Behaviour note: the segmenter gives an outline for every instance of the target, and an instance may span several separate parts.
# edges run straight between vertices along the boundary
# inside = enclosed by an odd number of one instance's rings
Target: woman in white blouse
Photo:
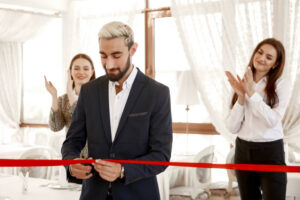
[[[226,120],[227,127],[233,134],[237,134],[235,157],[235,163],[256,164],[272,164],[285,165],[283,142],[283,131],[281,121],[284,115],[288,102],[290,90],[288,81],[281,78],[285,62],[285,51],[281,42],[273,38],[269,38],[260,42],[254,50],[249,63],[248,68],[242,79],[238,76],[235,78],[230,72],[226,71],[227,78],[235,93],[232,99],[230,112]],[[269,200],[285,200],[287,178],[286,173],[265,172],[243,171],[236,171],[239,188],[242,200],[256,200],[260,199]]]

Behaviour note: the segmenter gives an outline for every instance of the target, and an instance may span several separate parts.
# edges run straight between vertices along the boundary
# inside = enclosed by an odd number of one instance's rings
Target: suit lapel
[[[140,94],[142,90],[142,89],[147,81],[146,76],[143,74],[138,70],[138,72],[134,81],[130,92],[128,98],[123,112],[119,123],[115,138],[115,140],[117,139],[120,132],[125,124],[127,118],[134,106],[136,101]]]
[[[111,144],[112,143],[111,134],[110,120],[109,107],[108,87],[108,79],[105,77],[103,81],[99,84],[98,97],[100,104],[100,108],[101,116],[105,133],[106,138],[109,144]]]

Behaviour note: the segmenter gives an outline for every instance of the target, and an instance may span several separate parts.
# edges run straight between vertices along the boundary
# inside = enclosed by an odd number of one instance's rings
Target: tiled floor
[[[237,191],[235,190],[230,194],[224,189],[213,189],[215,190],[210,190],[210,195],[209,200],[240,200],[240,198],[238,194],[238,189]]]
[[[228,197],[213,195],[212,194],[208,200],[240,200],[240,197],[238,196],[232,196]]]

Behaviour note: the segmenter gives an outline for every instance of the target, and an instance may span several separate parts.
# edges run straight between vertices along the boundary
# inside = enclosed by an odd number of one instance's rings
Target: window
[[[184,53],[174,20],[171,16],[170,9],[167,7],[155,9],[156,8],[146,10],[146,31],[146,73],[151,77],[166,85],[170,88],[172,109],[173,125],[173,131],[176,133],[185,133],[188,128],[189,133],[212,134],[218,134],[212,124],[207,111],[201,102],[197,105],[188,106],[191,107],[187,114],[186,109],[186,105],[177,105],[176,100],[178,93],[179,75],[185,70],[189,70],[190,67]]]
[[[225,163],[224,162],[230,146],[224,137],[217,135],[212,135],[217,133],[211,122],[209,115],[205,107],[201,102],[201,98],[199,104],[190,106],[190,110],[188,111],[189,133],[198,133],[196,134],[175,134],[178,133],[186,133],[186,124],[187,118],[186,105],[178,105],[176,101],[178,94],[179,75],[185,70],[189,70],[190,69],[177,29],[174,19],[171,15],[170,11],[163,7],[160,11],[149,12],[147,28],[149,37],[147,41],[148,49],[146,49],[148,57],[146,59],[147,67],[151,68],[150,72],[154,72],[149,76],[155,76],[156,80],[170,87],[173,124],[173,130],[174,134],[173,139],[172,156],[183,155],[195,155],[202,149],[209,145],[216,145],[215,154],[217,162]],[[219,32],[222,30],[222,18],[220,12],[215,11],[208,15],[211,19],[218,23],[214,31]],[[216,170],[212,170],[212,181],[223,181],[228,177],[224,171]],[[222,55],[222,40],[220,39],[217,45],[219,46],[219,54]],[[209,73],[209,68],[204,72],[205,73]],[[156,11],[160,9],[152,9]]]
[[[23,50],[23,90],[23,100],[22,121],[23,123],[44,124],[48,124],[48,119],[51,106],[51,97],[45,88],[44,75],[46,75],[48,80],[52,82],[60,95],[64,90],[62,80],[62,69],[64,69],[62,66],[62,19],[58,18],[54,18],[43,31],[34,38],[24,43]]]
[[[155,79],[169,87],[171,95],[172,113],[172,118],[173,122],[184,122],[197,123],[209,123],[211,122],[208,114],[203,104],[202,105],[200,101],[198,105],[190,105],[189,107],[190,109],[187,115],[186,105],[179,105],[177,101],[179,93],[178,88],[180,88],[179,77],[183,71],[190,70],[190,68],[183,49],[182,44],[178,35],[174,18],[170,17],[163,18],[159,18],[155,19],[155,70],[156,72]],[[200,97],[196,90],[197,96],[200,100]]]

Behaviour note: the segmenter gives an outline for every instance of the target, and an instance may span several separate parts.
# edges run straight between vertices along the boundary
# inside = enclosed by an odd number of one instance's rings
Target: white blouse
[[[267,82],[266,76],[257,83],[254,82],[253,85],[255,92],[251,97],[246,96],[245,104],[242,107],[237,100],[233,107],[230,111],[226,119],[226,125],[230,132],[237,134],[239,138],[247,141],[258,142],[266,142],[278,140],[283,138],[283,130],[281,121],[285,113],[289,98],[290,92],[290,86],[288,81],[280,78],[276,81],[276,93],[278,97],[279,102],[275,104],[272,109],[266,102],[267,98],[264,90]]]

